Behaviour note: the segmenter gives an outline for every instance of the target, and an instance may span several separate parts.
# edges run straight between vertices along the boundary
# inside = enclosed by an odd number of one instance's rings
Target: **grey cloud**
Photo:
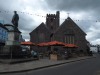
[[[67,11],[71,10],[76,11],[81,11],[79,10],[83,11],[84,9],[84,11],[89,10],[96,10],[100,9],[99,6],[100,1],[98,0],[93,1],[95,0],[52,0],[54,1],[50,0],[45,0],[48,4],[50,8],[54,9],[63,10],[67,10]]]

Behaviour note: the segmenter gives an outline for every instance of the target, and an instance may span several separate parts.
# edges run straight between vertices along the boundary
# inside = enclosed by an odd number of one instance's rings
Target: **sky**
[[[43,22],[45,23],[46,19],[46,17],[45,19],[46,14],[56,14],[56,11],[60,11],[60,25],[68,16],[73,19],[78,26],[87,34],[86,37],[87,40],[92,44],[100,44],[100,18],[99,14],[100,10],[100,0],[0,0],[0,21],[4,20],[4,24],[12,24],[11,21],[12,17],[14,13],[12,12],[16,10],[19,16],[19,25],[18,27],[19,29],[22,33],[23,38],[27,41],[30,39],[29,33],[33,30]],[[69,16],[68,14],[69,12]]]

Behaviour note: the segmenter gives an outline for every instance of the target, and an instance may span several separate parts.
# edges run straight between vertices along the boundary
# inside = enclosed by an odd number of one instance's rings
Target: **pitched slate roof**
[[[31,32],[28,34],[30,34],[39,28],[42,27],[46,28],[50,33],[50,30],[49,29],[43,22]]]
[[[55,32],[55,34],[58,30],[59,32],[61,28],[64,28],[63,26],[68,25],[72,26],[70,25],[72,24],[73,25],[77,27],[77,31],[78,30],[82,33],[86,35],[86,34],[75,22],[69,17],[66,19],[65,20]],[[69,29],[70,30],[70,28],[67,28],[67,26],[66,27],[66,29]],[[73,31],[74,30],[71,31],[72,33]],[[70,24],[70,23],[71,23],[71,24]]]

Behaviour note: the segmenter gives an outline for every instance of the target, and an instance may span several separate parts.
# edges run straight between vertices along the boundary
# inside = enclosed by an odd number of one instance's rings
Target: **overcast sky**
[[[95,44],[100,44],[100,15],[99,17],[100,11],[100,0],[0,0],[0,20],[4,20],[4,24],[11,24],[11,20],[13,15],[13,11],[15,10],[18,11],[19,17],[20,17],[19,22],[19,29],[22,33],[23,38],[27,40],[31,39],[30,38],[29,33],[38,26],[41,22],[45,22],[45,17],[47,13],[54,14],[57,12],[55,11],[60,11],[60,25],[68,16],[67,12],[68,14],[69,12],[69,16],[74,20],[76,21],[74,22],[77,23],[80,28],[83,29],[84,33],[85,31],[87,35],[86,38],[90,43]],[[75,20],[79,20],[80,21],[77,21]]]

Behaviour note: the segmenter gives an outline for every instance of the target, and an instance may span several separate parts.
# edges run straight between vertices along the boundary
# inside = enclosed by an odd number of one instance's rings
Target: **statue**
[[[18,27],[19,15],[18,16],[17,11],[14,11],[14,14],[12,20],[12,24],[17,28]]]

